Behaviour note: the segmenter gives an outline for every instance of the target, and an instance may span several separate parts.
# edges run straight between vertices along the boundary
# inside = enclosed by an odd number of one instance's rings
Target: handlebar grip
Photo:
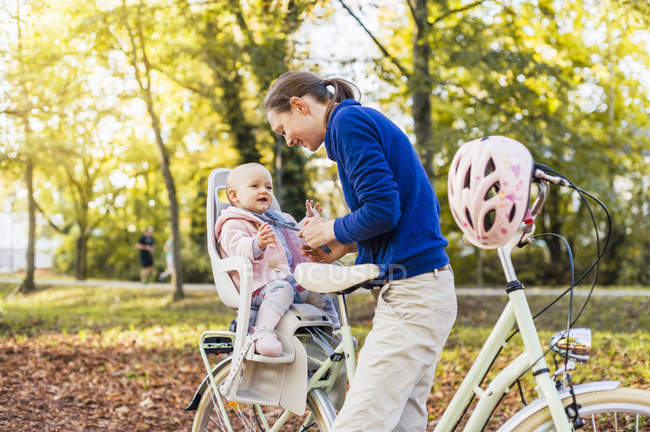
[[[561,186],[566,187],[570,186],[570,182],[566,179],[561,177],[548,174],[544,171],[542,169],[536,168],[533,174],[533,178],[540,180],[547,181],[554,184]]]

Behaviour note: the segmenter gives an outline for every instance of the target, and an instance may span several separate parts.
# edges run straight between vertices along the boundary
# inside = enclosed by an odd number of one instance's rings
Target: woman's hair
[[[278,112],[284,112],[290,110],[290,99],[295,96],[302,97],[309,94],[322,104],[328,103],[328,107],[325,114],[324,121],[327,122],[335,104],[347,99],[358,99],[356,94],[360,95],[360,91],[356,85],[346,80],[339,78],[330,78],[324,80],[310,72],[288,72],[281,75],[270,88],[265,100],[265,108],[267,112],[271,110]],[[334,94],[327,88],[331,86],[334,88]]]

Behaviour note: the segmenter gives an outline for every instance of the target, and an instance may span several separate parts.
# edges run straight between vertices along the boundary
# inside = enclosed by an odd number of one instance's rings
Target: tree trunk
[[[263,44],[258,44],[247,23],[241,7],[241,0],[231,0],[230,3],[236,15],[238,24],[245,35],[246,42],[244,48],[252,60],[251,67],[260,89],[265,92],[270,86],[271,82],[283,73],[288,71],[287,64],[291,56],[290,37],[299,27],[301,23],[300,18],[308,5],[290,0],[282,5],[286,7],[286,14],[283,21],[283,32],[275,34]],[[304,202],[306,197],[305,178],[304,168],[306,159],[302,152],[289,148],[282,138],[276,138],[272,145],[274,149],[274,189],[276,198],[284,211],[296,216],[305,212]],[[242,151],[250,151],[254,147],[250,145],[245,148],[239,148],[242,159],[246,156]],[[267,12],[271,13],[275,5],[267,3]]]
[[[85,280],[87,277],[87,245],[89,237],[86,233],[86,229],[81,229],[81,232],[78,237],[76,241],[75,262],[75,278],[78,280]]]
[[[616,88],[615,84],[616,66],[617,60],[613,52],[613,46],[611,26],[608,22],[607,27],[607,56],[608,80],[608,99],[607,103],[608,109],[608,130],[609,150],[614,154],[618,152],[616,138],[617,133],[616,128],[617,124],[616,119]],[[600,268],[599,282],[602,284],[613,284],[619,277],[621,267],[616,260],[619,254],[619,248],[625,244],[625,230],[622,224],[613,223],[610,241],[608,247],[608,254],[613,260],[607,260]],[[608,178],[610,179],[609,186],[610,190],[616,190],[614,184],[616,175],[614,166],[610,166],[610,172]]]
[[[36,204],[34,198],[34,189],[33,185],[34,169],[35,164],[30,146],[31,142],[31,130],[29,122],[29,97],[26,83],[22,79],[21,73],[21,87],[23,98],[23,111],[20,115],[23,124],[25,156],[25,182],[28,194],[28,244],[26,254],[26,270],[25,277],[21,285],[17,287],[16,291],[22,293],[27,293],[35,291],[34,273],[35,269],[35,242]],[[16,17],[18,46],[17,50],[19,65],[22,72],[24,64],[22,48],[22,31],[20,13],[20,2],[16,0]]]
[[[566,260],[562,259],[566,254],[563,243],[558,237],[552,236],[543,237],[549,253],[550,259],[546,266],[544,282],[556,285],[561,284],[566,284],[568,281],[566,267],[562,265]],[[559,195],[558,188],[552,187],[548,189],[548,197],[545,204],[546,208],[544,222],[544,232],[559,233],[563,232],[558,209],[559,205]]]
[[[274,190],[274,194],[276,198],[282,207],[283,201],[283,164],[282,151],[284,144],[285,146],[284,140],[280,137],[276,137],[275,140],[274,163],[275,173]]]
[[[143,34],[140,16],[142,1],[138,8],[138,15],[136,19],[136,32],[140,43],[141,59],[138,58],[138,47],[134,30],[129,25],[128,16],[125,12],[125,22],[129,35],[132,49],[131,56],[131,61],[135,71],[135,75],[150,118],[155,137],[162,174],[168,194],[170,219],[173,247],[173,256],[175,271],[173,279],[173,284],[175,288],[173,297],[175,301],[184,298],[183,285],[183,268],[181,258],[181,240],[179,222],[179,211],[174,180],[171,172],[168,152],[163,140],[159,117],[155,110],[151,88],[151,68],[146,52],[146,42]],[[140,71],[140,59],[144,68],[144,77]],[[123,0],[123,8],[126,12],[126,2]],[[146,78],[146,86],[144,81]]]
[[[431,48],[429,44],[429,37],[431,30],[427,0],[415,0],[415,6],[412,11],[415,24],[415,32],[413,40],[413,61],[414,65],[413,72],[409,79],[409,86],[411,90],[413,100],[412,113],[414,121],[414,129],[417,147],[424,167],[430,182],[433,186],[435,171],[434,173],[433,161],[434,149],[432,111],[431,101],[432,79],[429,63],[431,55]]]
[[[35,265],[35,243],[36,207],[34,197],[33,179],[34,165],[31,156],[28,156],[26,161],[25,178],[25,182],[28,194],[28,244],[26,254],[26,271],[24,280],[18,288],[17,291],[24,294],[35,291],[35,283],[34,279]],[[25,129],[29,129],[27,125]]]
[[[174,298],[176,300],[184,298],[183,285],[183,271],[180,252],[181,250],[181,240],[179,222],[179,212],[175,184],[170,168],[168,152],[164,144],[162,137],[159,119],[154,108],[150,90],[147,88],[145,95],[145,100],[155,134],[161,169],[168,194],[169,206],[170,220],[172,231],[172,239],[173,257],[175,270],[173,280],[173,286],[175,287]]]
[[[238,151],[240,156],[240,163],[259,162],[261,155],[256,145],[254,130],[254,126],[247,121],[243,108],[243,103],[240,92],[243,85],[242,78],[237,72],[233,72],[233,78],[226,81],[220,76],[223,71],[214,71],[215,79],[219,84],[223,91],[223,96],[221,103],[225,104],[224,120],[230,126],[231,132],[234,137],[234,144]]]

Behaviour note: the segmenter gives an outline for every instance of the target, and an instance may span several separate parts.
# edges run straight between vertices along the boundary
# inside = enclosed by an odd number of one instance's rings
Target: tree
[[[156,103],[154,70],[149,58],[150,47],[156,27],[156,15],[161,10],[156,6],[146,8],[142,1],[130,6],[123,0],[120,7],[103,11],[95,9],[93,19],[98,26],[94,34],[97,38],[95,49],[101,50],[100,55],[109,63],[108,57],[110,52],[121,52],[130,65],[133,79],[137,86],[131,97],[135,97],[144,102],[151,126],[158,155],[161,171],[167,192],[175,267],[173,285],[175,286],[174,299],[184,298],[183,285],[183,263],[180,255],[181,241],[179,222],[179,209],[174,179],[170,166],[170,154],[163,133],[163,127]]]
[[[567,174],[578,184],[606,199],[614,209],[630,205],[614,193],[614,184],[639,169],[626,170],[626,166],[634,166],[627,154],[639,154],[636,145],[647,142],[638,131],[647,126],[647,115],[640,116],[634,107],[645,108],[637,95],[645,91],[637,79],[614,79],[609,86],[598,85],[617,75],[612,70],[623,60],[634,61],[647,71],[648,61],[640,42],[633,42],[635,31],[643,28],[637,7],[626,3],[601,3],[596,7],[571,6],[547,1],[537,3],[437,2],[406,1],[413,21],[407,26],[387,10],[382,27],[393,34],[382,42],[372,35],[383,56],[380,61],[382,77],[396,88],[394,98],[409,98],[412,102],[416,143],[426,169],[439,165],[438,175],[446,175],[446,167],[459,143],[490,134],[507,135],[519,140],[530,148],[536,160],[544,162]],[[594,240],[586,210],[571,193],[553,189],[538,225],[546,231],[568,233],[571,243],[578,245]],[[537,274],[553,284],[568,281],[568,271],[555,263],[565,253],[560,239],[550,238],[542,242],[548,252],[546,266]],[[606,42],[590,46],[582,40],[589,25],[627,36],[611,41],[626,49],[625,54],[618,55]],[[430,148],[420,120],[429,94],[434,98],[430,114],[424,116],[435,124],[435,135]],[[579,266],[586,266],[589,258],[581,250],[576,258]],[[444,186],[435,188],[444,209],[446,205]],[[407,76],[407,82],[399,85],[394,78],[396,70]],[[611,243],[615,250],[623,238],[615,231]],[[443,226],[454,226],[447,212],[443,210]],[[396,49],[408,45],[408,41],[417,41],[410,52]],[[609,59],[609,75],[597,59]],[[630,148],[622,151],[619,139],[625,136]],[[592,97],[580,98],[580,92],[593,91]],[[420,103],[416,99],[421,89],[427,90]],[[621,124],[630,124],[629,119],[634,119],[634,127],[625,129]],[[476,261],[471,260],[471,266],[481,263],[480,251]],[[602,167],[611,168],[603,174]],[[488,280],[498,276],[490,274]]]
[[[145,10],[142,2],[135,8],[135,20],[130,23],[131,18],[125,0],[122,0],[122,7],[124,24],[128,33],[131,48],[130,53],[130,60],[135,72],[135,77],[140,90],[140,95],[145,102],[155,136],[162,172],[168,194],[171,229],[172,233],[174,264],[175,268],[173,284],[175,285],[174,299],[180,299],[184,297],[183,286],[183,267],[180,253],[181,247],[181,240],[179,224],[179,210],[176,195],[176,189],[170,167],[169,155],[162,136],[161,123],[154,104],[152,89],[152,68],[147,55],[147,40],[144,34],[144,25],[143,21]],[[151,32],[154,27],[154,22],[149,21],[147,30]]]
[[[286,212],[304,211],[303,204],[305,198],[304,157],[300,152],[288,151],[282,143],[274,140],[260,109],[263,95],[273,79],[286,71],[291,49],[291,35],[300,25],[304,12],[311,3],[306,1],[289,1],[283,9],[272,2],[258,1],[248,3],[245,8],[237,0],[191,4],[181,1],[175,6],[178,20],[169,23],[169,33],[183,33],[184,37],[154,66],[175,82],[191,91],[209,104],[223,125],[222,131],[215,131],[230,141],[239,154],[238,163],[264,160],[269,153],[274,154],[276,171],[275,182],[277,197]],[[182,65],[193,64],[190,68]]]
[[[38,161],[38,142],[34,135],[30,121],[31,111],[36,108],[32,101],[38,98],[35,93],[40,81],[37,76],[45,64],[40,64],[35,71],[34,63],[42,62],[48,63],[52,60],[37,56],[40,41],[32,39],[28,41],[25,34],[25,20],[21,14],[21,1],[17,0],[14,19],[16,27],[15,52],[12,58],[13,62],[5,77],[6,81],[13,84],[12,88],[13,94],[9,95],[7,106],[1,112],[18,120],[22,136],[22,143],[17,150],[14,157],[10,157],[12,162],[21,164],[24,168],[24,181],[27,192],[28,206],[28,243],[26,253],[26,269],[24,281],[17,287],[17,292],[24,293],[30,293],[36,289],[34,280],[35,264],[36,218],[36,212],[34,176]]]

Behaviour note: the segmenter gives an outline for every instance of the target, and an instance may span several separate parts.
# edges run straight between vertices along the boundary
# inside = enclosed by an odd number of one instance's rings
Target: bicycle
[[[528,404],[505,422],[497,431],[570,431],[585,426],[597,430],[618,430],[621,423],[626,424],[622,430],[650,430],[650,392],[628,388],[620,388],[618,381],[602,381],[573,385],[569,374],[574,361],[583,362],[589,358],[590,332],[586,329],[569,329],[552,336],[549,350],[543,351],[523,286],[517,279],[511,258],[512,251],[529,243],[533,238],[535,219],[544,205],[548,183],[566,186],[573,185],[563,176],[537,163],[532,178],[538,192],[529,213],[512,239],[497,251],[507,281],[506,290],[509,300],[474,362],[433,431],[442,432],[456,430],[475,396],[479,400],[464,426],[464,431],[478,431],[484,428],[500,400],[528,371],[534,375],[539,391],[539,399]],[[298,385],[297,394],[305,395],[307,411],[303,416],[292,414],[292,410],[279,407],[279,402],[245,397],[225,398],[219,387],[228,378],[232,362],[242,351],[249,319],[246,310],[250,308],[250,290],[243,282],[239,297],[217,285],[222,301],[233,308],[239,307],[235,331],[207,331],[200,338],[199,347],[208,373],[187,409],[196,411],[192,431],[304,431],[314,427],[323,432],[331,431],[336,412],[344,397],[346,376],[349,381],[354,374],[356,353],[347,311],[346,296],[360,287],[371,288],[377,285],[378,268],[369,264],[346,267],[325,264],[303,263],[296,268],[295,277],[302,286],[312,291],[336,294],[342,325],[339,335],[333,335],[323,317],[305,305],[293,306],[284,329],[291,331],[296,340],[282,342],[295,349],[292,361],[301,360],[297,352],[304,348],[309,367],[305,366],[306,385]],[[525,350],[497,374],[487,385],[482,387],[483,381],[495,360],[512,336],[515,323],[523,340]],[[228,271],[238,270],[244,276],[251,265],[241,258],[228,258],[227,264],[213,260],[215,283],[229,285]],[[208,243],[211,253],[217,254],[214,237],[211,231],[219,203],[211,202],[217,191],[214,180],[224,172],[216,169],[210,177],[208,198]],[[551,349],[565,358],[564,364],[552,377],[544,357]],[[209,365],[209,354],[223,354],[227,357],[214,366]],[[572,279],[570,289],[584,278],[586,271],[576,282]],[[255,365],[255,356],[247,355],[251,365]],[[604,248],[598,252],[598,260],[602,255]]]

